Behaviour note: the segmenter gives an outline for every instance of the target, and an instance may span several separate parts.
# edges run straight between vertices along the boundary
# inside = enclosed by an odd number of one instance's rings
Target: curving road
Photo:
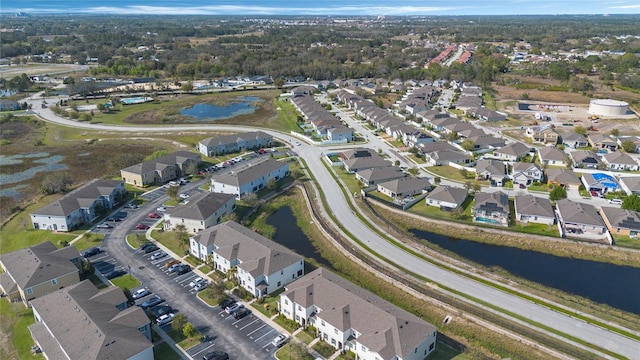
[[[306,161],[310,171],[313,173],[326,196],[330,211],[344,224],[354,236],[366,242],[367,246],[386,257],[390,261],[436,282],[475,298],[481,299],[505,310],[527,318],[554,329],[628,358],[640,360],[640,342],[552,310],[534,303],[498,290],[486,285],[437,267],[398,248],[388,242],[361,222],[351,210],[339,186],[322,163],[321,153],[328,150],[307,145],[295,137],[270,130],[260,129],[292,144],[300,141],[303,145],[293,147]],[[107,131],[140,132],[155,132],[171,130],[182,131],[192,130],[255,131],[252,127],[216,125],[171,126],[118,126],[82,123],[58,117],[48,108],[40,108],[41,100],[35,95],[29,101],[34,103],[32,112],[47,121],[70,127]]]

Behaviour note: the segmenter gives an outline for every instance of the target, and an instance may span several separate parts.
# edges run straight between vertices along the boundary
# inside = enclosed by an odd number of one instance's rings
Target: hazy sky
[[[324,0],[320,1],[260,0],[106,0],[0,0],[0,14],[12,14],[16,12],[65,14],[73,13],[108,14],[161,14],[178,15],[183,14],[200,15],[519,15],[542,14],[552,15],[559,14],[640,14],[640,0],[507,0],[361,0]]]

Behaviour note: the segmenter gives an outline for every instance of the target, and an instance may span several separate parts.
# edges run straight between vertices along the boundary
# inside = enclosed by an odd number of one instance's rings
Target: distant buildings
[[[163,156],[131,166],[120,170],[123,181],[129,184],[140,187],[155,184],[162,184],[186,174],[187,170],[193,166],[195,171],[201,162],[201,155],[186,151],[180,151]]]
[[[209,157],[246,150],[257,149],[272,146],[273,140],[273,136],[261,131],[251,132],[236,134],[208,138],[203,140],[198,143],[198,151],[202,154]]]

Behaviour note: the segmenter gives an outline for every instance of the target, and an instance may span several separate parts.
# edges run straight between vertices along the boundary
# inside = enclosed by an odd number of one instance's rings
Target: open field
[[[23,73],[29,76],[46,75],[50,76],[74,73],[82,73],[87,72],[88,66],[68,64],[45,64],[30,63],[21,65],[1,66],[0,69],[0,77],[7,79],[23,74]]]

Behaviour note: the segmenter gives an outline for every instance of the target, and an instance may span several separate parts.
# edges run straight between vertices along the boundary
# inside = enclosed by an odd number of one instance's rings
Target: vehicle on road
[[[621,205],[623,201],[620,199],[612,199],[608,201],[610,205],[611,204],[616,205]]]
[[[147,230],[151,227],[149,226],[144,224],[138,223],[140,224],[137,224],[135,228],[137,229],[135,230]]]
[[[137,209],[139,208],[138,205],[131,203],[129,203],[125,205],[125,208],[130,209]]]
[[[235,303],[237,301],[231,298],[228,297],[224,299],[219,303],[219,306],[220,308],[225,309],[230,305]]]
[[[150,245],[152,246],[147,247],[144,249],[144,253],[147,254],[155,251],[159,249],[159,247],[155,245]]]
[[[113,228],[113,226],[107,223],[102,223],[98,225],[97,224],[96,228],[103,229],[109,229]]]
[[[151,260],[155,260],[160,259],[166,256],[167,254],[166,252],[162,251],[158,251],[151,256]]]
[[[244,307],[244,305],[239,303],[233,303],[225,308],[225,312],[228,314],[232,314],[240,309]]]
[[[105,279],[106,278],[109,280],[114,279],[123,275],[127,274],[126,270],[120,269],[119,270],[115,270],[105,275]]]
[[[173,319],[175,315],[173,313],[170,313],[162,315],[156,319],[156,325],[158,326],[162,326],[170,323]]]
[[[87,250],[82,254],[85,258],[93,256],[98,254],[102,252],[102,251],[99,247],[95,247],[88,250]]]
[[[190,266],[185,264],[184,264],[180,266],[179,266],[177,270],[176,271],[178,275],[182,275],[187,273],[191,271],[192,270]]]
[[[220,351],[215,351],[208,353],[203,356],[203,360],[229,360],[229,357],[227,353]]]
[[[132,293],[132,296],[134,300],[140,299],[151,294],[146,288],[141,288],[143,289],[139,289]]]
[[[197,277],[189,283],[189,287],[193,288],[195,286],[202,282],[207,281],[201,277]]]
[[[239,320],[251,314],[252,312],[252,311],[246,308],[242,308],[234,313],[234,319]]]
[[[146,309],[160,304],[166,301],[158,296],[155,296],[147,300],[140,305],[143,308],[141,309]]]
[[[288,336],[284,334],[280,334],[280,335],[273,339],[272,344],[273,345],[276,347],[280,347],[286,343],[289,337]]]

